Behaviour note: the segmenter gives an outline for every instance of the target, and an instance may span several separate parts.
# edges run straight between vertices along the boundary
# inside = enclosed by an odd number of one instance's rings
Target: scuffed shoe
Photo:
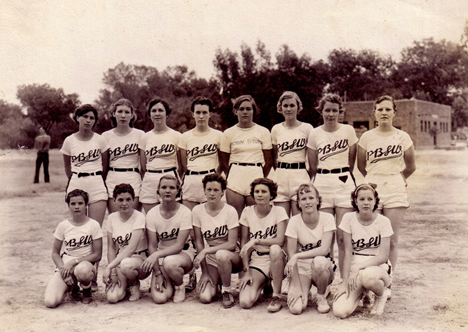
[[[327,313],[330,309],[330,307],[324,294],[317,294],[316,297],[317,309],[319,313]]]
[[[81,300],[80,289],[81,288],[77,285],[73,285],[71,289],[71,295],[72,299],[76,301]]]
[[[87,287],[89,288],[83,288],[83,293],[82,304],[90,304],[93,300],[92,295],[92,291],[91,287]]]
[[[138,301],[140,298],[141,293],[140,288],[140,282],[141,281],[137,280],[131,285],[129,285],[129,292],[130,294],[129,301],[132,302]]]
[[[184,287],[188,290],[191,291],[195,289],[197,284],[197,278],[195,272],[191,273],[193,274],[189,274],[189,279],[187,285]]]
[[[174,291],[173,302],[176,303],[180,303],[184,301],[185,299],[185,288],[183,284],[179,286],[174,286]]]
[[[387,295],[385,291],[384,292],[382,296],[375,296],[375,302],[370,312],[371,315],[379,315],[379,316],[383,314],[386,302],[387,302]]]
[[[267,308],[268,311],[273,313],[274,312],[278,312],[282,307],[281,299],[277,296],[273,296],[271,301]]]
[[[222,303],[224,308],[226,309],[230,308],[234,306],[234,298],[232,294],[233,293],[228,292],[224,292],[223,295]]]

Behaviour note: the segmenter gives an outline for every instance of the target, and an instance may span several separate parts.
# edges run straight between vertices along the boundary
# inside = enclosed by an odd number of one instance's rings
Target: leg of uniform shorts
[[[378,266],[371,266],[366,268],[360,272],[363,288],[373,291],[377,296],[382,296],[386,288],[389,284],[390,280],[388,273],[382,267]]]
[[[244,208],[246,200],[244,196],[238,193],[237,193],[230,189],[226,189],[226,199],[227,203],[235,208],[238,214],[239,219]]]
[[[143,208],[146,214],[155,206],[159,204],[160,203],[142,203]]]
[[[186,206],[191,210],[193,209],[193,207],[199,204],[198,202],[188,201],[189,200],[184,200],[183,199],[182,204]]]
[[[114,204],[114,200],[113,198],[109,198],[107,202],[107,208],[110,215],[112,213],[118,211],[118,209],[115,203]]]
[[[351,208],[345,208],[337,207],[335,208],[336,214],[335,213],[336,229],[336,233],[335,231],[336,240],[338,248],[338,262],[340,273],[340,275],[342,270],[343,272],[343,262],[344,252],[343,231],[338,227],[341,223],[341,221],[345,213],[351,212],[355,211]],[[333,254],[332,257],[333,259]]]
[[[395,208],[383,208],[383,215],[390,219],[394,234],[390,237],[390,249],[389,258],[392,265],[393,272],[395,270],[398,254],[398,241],[401,227],[401,223],[404,217],[407,207],[397,207]]]
[[[44,178],[46,183],[50,182],[49,171],[49,155],[50,154],[46,153],[44,155],[43,165],[44,169]]]
[[[253,281],[250,285],[246,285],[245,288],[240,290],[239,295],[239,303],[241,308],[246,309],[250,309],[253,305],[258,299],[260,295],[261,291],[267,280],[263,274],[257,270],[253,269],[249,269],[252,276]]]
[[[142,205],[139,200],[139,197],[135,197],[133,207],[134,209],[140,211],[140,213],[142,209]]]
[[[284,208],[285,210],[287,215],[290,216],[291,205],[290,202],[275,202],[274,205],[276,206],[280,206]]]
[[[207,303],[211,303],[211,302],[217,291],[217,286],[219,282],[220,277],[218,271],[218,269],[214,266],[207,264],[206,263],[207,270],[209,271],[207,271],[210,277],[214,284],[214,285],[208,282],[202,293],[200,290],[199,296],[200,302],[207,304]]]
[[[321,295],[325,294],[327,287],[333,278],[333,265],[331,261],[323,256],[316,256],[312,262],[312,279],[315,283],[317,287],[317,293]]]
[[[88,216],[98,222],[102,229],[102,226],[105,215],[107,205],[107,201],[103,200],[92,203],[88,205]]]
[[[67,284],[63,280],[60,271],[55,272],[52,278],[48,284],[45,293],[44,300],[45,306],[49,308],[53,308],[63,302],[64,295],[68,288]]]

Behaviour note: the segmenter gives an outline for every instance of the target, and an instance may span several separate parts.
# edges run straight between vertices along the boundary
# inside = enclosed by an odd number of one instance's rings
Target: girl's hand
[[[347,284],[346,284],[343,282],[341,282],[338,286],[335,293],[333,300],[334,301],[338,300],[338,298],[344,294],[346,295],[346,299],[348,298],[349,294]]]
[[[113,291],[116,286],[120,288],[121,286],[121,282],[119,278],[118,279],[118,275],[114,274],[114,275],[111,274],[108,279],[108,281],[106,284],[106,292],[110,290]]]
[[[74,286],[76,284],[74,279],[72,275],[73,274],[69,274],[66,278],[63,278],[63,281],[69,286]]]
[[[163,275],[161,274],[160,274],[156,277],[155,278],[155,290],[158,292],[163,293],[163,292],[166,287],[166,281]]]
[[[357,289],[358,285],[357,284],[358,275],[360,270],[356,268],[351,268],[349,277],[348,282],[348,288],[349,292],[351,292]]]
[[[294,306],[297,301],[300,300],[301,302],[303,301],[302,298],[303,296],[302,291],[300,287],[292,287],[290,286],[288,291],[288,295],[287,302],[288,306],[290,307]]]
[[[245,244],[242,248],[240,252],[240,257],[243,258],[247,255],[249,251],[255,244],[255,240],[251,240]]]
[[[240,291],[244,290],[244,288],[248,285],[252,285],[253,281],[253,279],[250,270],[248,270],[241,279],[240,282]]]
[[[296,256],[292,256],[290,260],[288,262],[285,267],[284,272],[286,276],[290,277],[292,272],[293,272],[294,267],[297,265],[297,258],[294,257]]]
[[[196,257],[193,262],[194,267],[197,269],[200,267],[200,263],[205,259],[205,252],[202,250]]]
[[[111,273],[112,273],[111,269],[107,268],[106,268],[103,274],[103,280],[104,284],[109,285],[111,281]]]
[[[75,260],[71,260],[64,264],[64,265],[61,269],[62,277],[63,279],[67,278],[70,274],[73,274],[73,271],[76,264]]]
[[[211,278],[208,273],[202,273],[200,280],[197,285],[197,290],[199,294],[204,292],[209,282],[213,288],[215,288],[215,284]]]
[[[149,256],[143,263],[141,267],[144,272],[146,273],[150,273],[153,269],[155,263],[157,262],[158,258],[157,256],[153,254],[154,255]]]

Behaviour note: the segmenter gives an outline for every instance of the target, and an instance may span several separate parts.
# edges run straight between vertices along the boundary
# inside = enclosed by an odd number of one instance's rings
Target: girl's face
[[[131,195],[130,193],[120,193],[114,200],[114,201],[118,208],[119,212],[124,213],[128,212],[132,210],[134,200]]]
[[[69,205],[69,210],[72,216],[75,217],[85,216],[86,214],[86,204],[84,198],[81,196],[75,196],[70,198]]]
[[[376,201],[374,197],[374,193],[369,189],[360,189],[357,195],[356,202],[355,202],[359,212],[361,213],[364,212],[373,212],[373,211]]]
[[[392,102],[388,100],[385,100],[377,104],[375,109],[374,112],[377,122],[378,121],[379,125],[382,124],[387,124],[392,125],[392,122],[395,115],[395,113]]]
[[[253,122],[254,110],[250,101],[245,101],[241,103],[239,107],[236,111],[236,116],[237,114],[239,124],[245,126],[250,126]]]
[[[328,123],[333,124],[338,123],[340,112],[340,108],[339,104],[336,103],[326,102],[324,106],[322,111],[322,115],[324,120],[324,123]]]
[[[114,113],[114,117],[116,118],[117,126],[129,126],[130,122],[133,117],[133,114],[131,108],[125,105],[118,105]]]
[[[166,122],[167,117],[166,110],[163,104],[161,103],[157,103],[152,107],[150,111],[150,115],[151,119],[155,125],[158,124],[165,124]]]
[[[194,108],[193,116],[195,120],[196,126],[208,126],[209,119],[211,115],[209,111],[209,106],[207,105],[201,105],[197,104]]]
[[[81,129],[91,130],[93,127],[96,121],[96,119],[93,112],[91,111],[88,112],[76,118],[80,128]]]
[[[163,201],[170,201],[168,202],[175,201],[178,192],[177,180],[167,179],[163,179],[160,184],[159,189],[158,187],[158,192]]]
[[[224,193],[223,189],[222,191],[221,183],[220,183],[216,181],[211,181],[206,183],[205,194],[207,198],[208,201],[211,202],[215,203],[220,202],[222,197]]]
[[[282,101],[281,106],[281,112],[285,118],[286,119],[296,119],[297,117],[298,109],[296,101],[294,98],[287,98]]]
[[[254,199],[256,203],[262,205],[269,204],[271,198],[271,194],[268,186],[263,184],[257,184],[254,189]]]
[[[319,203],[319,200],[314,189],[309,192],[302,192],[298,194],[298,204],[302,212],[305,213],[315,212]]]

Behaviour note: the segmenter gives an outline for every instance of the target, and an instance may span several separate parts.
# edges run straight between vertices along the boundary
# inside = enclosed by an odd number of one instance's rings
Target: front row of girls
[[[235,303],[231,286],[231,274],[243,271],[239,286],[239,303],[242,308],[251,308],[270,283],[273,290],[272,299],[266,310],[274,313],[282,308],[281,287],[285,275],[289,280],[287,304],[291,313],[300,314],[306,309],[312,284],[317,288],[317,310],[321,313],[329,312],[330,307],[326,299],[328,286],[332,283],[336,266],[330,254],[330,245],[336,228],[333,215],[319,211],[322,199],[313,184],[301,184],[297,192],[299,214],[289,219],[284,208],[270,204],[277,194],[277,184],[268,178],[255,179],[251,184],[251,195],[256,205],[244,208],[239,222],[235,208],[221,201],[227,185],[223,177],[215,173],[204,176],[203,185],[208,202],[194,207],[192,212],[176,200],[181,188],[178,179],[171,175],[163,175],[156,190],[162,202],[148,212],[147,217],[133,208],[135,194],[130,184],[120,184],[114,188],[114,200],[118,211],[110,215],[107,231],[108,243],[108,264],[103,275],[108,302],[115,303],[125,298],[127,290],[130,294],[129,301],[137,301],[140,296],[140,280],[152,275],[150,290],[153,300],[159,304],[166,303],[172,296],[175,303],[184,301],[183,275],[192,270],[192,264],[202,269],[202,275],[197,287],[201,303],[210,303],[218,292],[222,291],[222,305],[229,309]],[[372,291],[376,297],[370,314],[382,315],[387,300],[386,289],[390,283],[391,266],[388,259],[392,229],[389,219],[377,213],[379,199],[376,190],[367,183],[357,187],[351,194],[351,201],[355,211],[344,215],[340,228],[343,232],[345,250],[343,262],[342,282],[334,293],[333,313],[342,319],[353,313],[363,296]],[[66,195],[71,217],[60,223],[54,234],[55,240],[51,255],[57,269],[45,292],[45,305],[53,308],[62,302],[66,291],[71,289],[73,296],[79,296],[80,285],[83,290],[83,303],[92,301],[91,282],[96,274],[95,262],[100,261],[102,250],[102,235],[98,222],[86,216],[87,193],[81,190],[74,190]],[[186,245],[192,223],[198,250],[196,257],[192,246]],[[240,227],[242,250],[236,245]],[[65,244],[64,254],[60,255],[62,244]]]

